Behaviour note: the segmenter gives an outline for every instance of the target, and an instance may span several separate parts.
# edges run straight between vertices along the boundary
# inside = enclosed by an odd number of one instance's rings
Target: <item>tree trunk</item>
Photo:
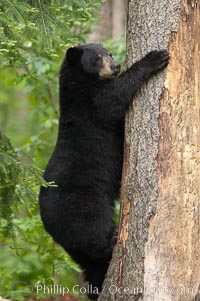
[[[120,35],[120,34],[125,32],[125,21],[126,9],[127,5],[126,0],[108,0],[102,4],[99,10],[99,19],[97,24],[98,25],[93,27],[93,31],[92,32],[89,36],[87,40],[87,42],[98,43],[103,42],[101,41],[112,37],[117,39]]]
[[[108,271],[100,301],[118,300],[123,301],[200,301],[200,0],[129,0],[129,16],[127,34],[127,66],[151,50],[164,48],[168,47],[171,59],[167,71],[161,73],[154,77],[141,89],[127,115],[126,120],[126,133],[124,151],[124,162],[121,195],[121,217],[118,243],[114,250],[114,255]]]
[[[112,35],[112,9],[111,11],[112,4],[112,0],[109,0],[104,3],[103,2],[98,12],[99,13],[99,17],[98,22],[96,26],[93,26],[92,31],[89,35],[87,39],[87,42],[90,43],[101,43],[102,40],[110,38]]]
[[[112,0],[112,37],[114,38],[118,38],[120,34],[125,32],[125,15],[126,11],[125,6],[125,0]]]

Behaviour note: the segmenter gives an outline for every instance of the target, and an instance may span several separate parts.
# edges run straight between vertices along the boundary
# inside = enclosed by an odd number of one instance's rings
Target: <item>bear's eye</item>
[[[108,54],[112,59],[113,55],[112,57],[112,53],[109,52]]]
[[[101,54],[97,54],[99,55],[95,56],[93,64],[94,63],[96,63],[96,64],[100,61],[102,60],[102,55]]]
[[[93,58],[90,62],[91,66],[96,67],[97,67],[102,57],[101,57],[98,55],[94,57]]]

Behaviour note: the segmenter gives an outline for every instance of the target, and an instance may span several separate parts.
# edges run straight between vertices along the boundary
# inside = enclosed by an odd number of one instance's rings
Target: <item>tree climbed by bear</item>
[[[124,127],[125,115],[134,96],[143,83],[153,74],[167,66],[169,57],[166,50],[152,51],[119,76],[120,65],[112,58],[112,54],[98,44],[89,44],[80,46],[69,48],[61,66],[59,80],[60,114],[58,136],[56,146],[45,170],[44,177],[46,181],[56,183],[56,187],[41,187],[39,200],[41,216],[46,230],[58,244],[62,246],[82,268],[86,279],[95,290],[87,295],[93,300],[97,299],[112,255],[113,248],[116,242],[116,228],[113,220],[114,206],[114,200],[119,198],[123,158]]]

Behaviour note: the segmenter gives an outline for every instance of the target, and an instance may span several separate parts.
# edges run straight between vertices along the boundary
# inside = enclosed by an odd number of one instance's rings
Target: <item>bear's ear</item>
[[[78,47],[72,47],[68,49],[66,53],[66,57],[69,64],[70,65],[74,65],[80,57],[82,54],[83,53],[83,49],[82,49]]]

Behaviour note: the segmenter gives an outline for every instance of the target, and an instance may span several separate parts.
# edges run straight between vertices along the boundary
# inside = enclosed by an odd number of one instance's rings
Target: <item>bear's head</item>
[[[118,74],[120,70],[120,66],[113,58],[111,53],[104,48],[99,44],[85,44],[87,45],[78,46],[69,48],[66,53],[66,61],[70,69],[80,69],[78,70],[83,73],[93,77],[97,77],[103,79],[115,78]]]

